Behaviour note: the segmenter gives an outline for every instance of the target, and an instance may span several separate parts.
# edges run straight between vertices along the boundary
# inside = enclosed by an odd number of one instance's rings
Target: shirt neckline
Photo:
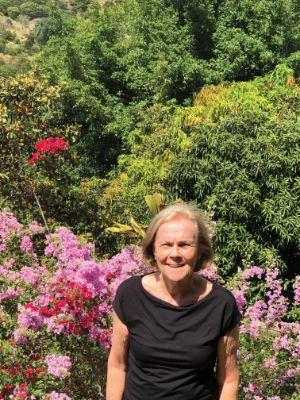
[[[190,309],[200,304],[210,297],[213,293],[215,291],[216,283],[211,281],[208,281],[212,283],[212,287],[209,293],[204,297],[191,304],[182,306],[178,306],[161,299],[160,298],[155,296],[146,290],[142,283],[142,279],[145,275],[149,274],[139,275],[139,284],[141,289],[145,296],[149,298],[151,300],[156,302],[160,304],[176,310],[185,310]]]

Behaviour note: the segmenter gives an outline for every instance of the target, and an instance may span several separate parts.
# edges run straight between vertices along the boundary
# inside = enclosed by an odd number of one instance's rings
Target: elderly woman
[[[119,286],[113,305],[114,311],[112,348],[109,356],[106,400],[236,400],[238,385],[237,355],[239,322],[241,317],[232,294],[221,286],[208,280],[199,274],[199,270],[211,264],[213,255],[211,245],[206,228],[197,209],[187,205],[173,205],[165,208],[154,217],[143,240],[143,252],[145,260],[155,266],[157,271],[143,276],[133,276]]]

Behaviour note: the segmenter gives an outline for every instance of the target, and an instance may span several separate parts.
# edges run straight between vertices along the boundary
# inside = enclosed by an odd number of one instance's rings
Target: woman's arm
[[[218,351],[217,374],[217,379],[219,387],[219,391],[220,395],[219,400],[236,400],[237,396],[239,379],[239,374],[237,364],[237,356],[239,333],[239,326],[237,325],[232,329],[224,336],[219,338],[218,345]]]
[[[121,400],[124,392],[125,380],[127,365],[128,341],[128,331],[126,326],[120,320],[114,312],[113,317],[113,330],[112,345],[110,353],[108,360],[107,379],[106,392],[106,400]]]

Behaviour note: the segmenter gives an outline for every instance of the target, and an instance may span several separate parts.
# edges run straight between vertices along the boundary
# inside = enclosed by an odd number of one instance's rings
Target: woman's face
[[[183,280],[193,272],[198,259],[197,238],[197,228],[195,223],[183,216],[179,215],[164,223],[158,228],[155,238],[154,245],[154,254],[158,268],[164,277],[173,282],[178,282]]]

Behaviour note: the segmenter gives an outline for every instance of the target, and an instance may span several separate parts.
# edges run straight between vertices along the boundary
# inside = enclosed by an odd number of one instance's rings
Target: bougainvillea
[[[44,230],[35,220],[27,227],[20,224],[11,213],[0,213],[0,383],[0,400],[16,399],[39,400],[82,400],[84,392],[84,398],[98,398],[103,390],[102,386],[105,376],[106,356],[111,344],[111,326],[112,300],[119,284],[133,274],[144,273],[145,268],[142,262],[140,249],[127,247],[110,259],[100,261],[96,259],[94,245],[81,240],[68,229],[62,227],[44,237]],[[240,356],[241,382],[240,400],[296,400],[295,394],[299,388],[300,324],[296,322],[299,299],[299,277],[289,284],[291,301],[288,301],[277,267],[271,265],[267,267],[251,266],[240,270],[228,284],[236,299],[243,316]],[[210,270],[202,272],[211,279],[218,279],[217,268],[213,264]]]
[[[100,262],[95,259],[94,245],[90,243],[82,243],[68,228],[59,228],[53,233],[46,235],[42,255],[40,247],[38,256],[35,248],[36,236],[44,232],[43,228],[34,221],[27,228],[17,222],[11,213],[0,213],[0,280],[2,284],[0,295],[0,319],[2,326],[0,330],[1,346],[9,349],[7,354],[0,353],[0,361],[3,366],[0,370],[0,381],[4,383],[0,390],[0,399],[16,398],[39,399],[39,388],[43,386],[43,398],[63,400],[81,398],[72,393],[72,397],[63,390],[65,385],[73,387],[76,373],[77,363],[71,370],[74,347],[84,338],[81,351],[96,347],[105,355],[110,347],[111,339],[111,304],[116,288],[122,281],[143,268],[140,258],[133,248],[126,248],[119,254],[111,259]],[[53,343],[55,343],[55,353],[53,353]],[[10,336],[9,343],[5,338]],[[60,381],[65,381],[61,387]],[[65,343],[69,344],[66,350]]]
[[[292,314],[296,312],[297,302],[289,302],[284,292],[283,285],[280,279],[280,272],[273,264],[265,269],[256,266],[252,266],[240,271],[236,276],[232,291],[236,298],[238,306],[243,314],[243,323],[241,327],[241,350],[240,359],[242,388],[244,399],[257,400],[291,399],[299,391],[300,363],[300,324],[292,321]],[[294,289],[294,299],[298,296],[299,277],[295,279]]]
[[[65,138],[55,137],[47,137],[49,138],[39,140],[35,145],[35,150],[37,151],[33,153],[31,157],[28,161],[28,164],[31,165],[45,159],[45,157],[42,153],[49,153],[53,155],[56,155],[59,151],[63,151],[67,149],[68,149],[69,145],[68,144],[64,139]]]

